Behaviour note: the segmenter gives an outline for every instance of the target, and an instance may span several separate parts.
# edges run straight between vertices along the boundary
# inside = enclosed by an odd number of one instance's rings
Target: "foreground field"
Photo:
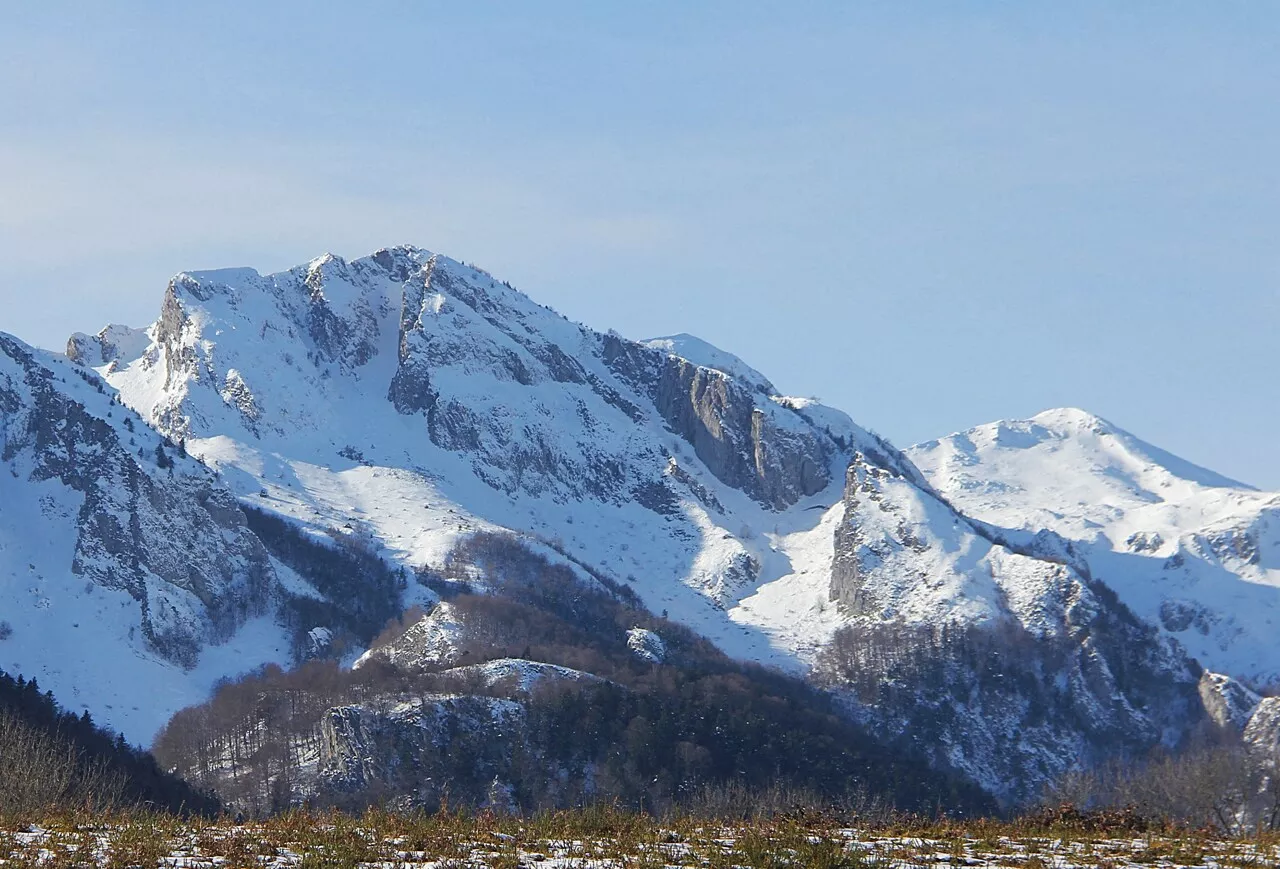
[[[373,812],[359,819],[340,815],[287,814],[261,823],[242,824],[138,815],[111,819],[51,818],[37,824],[11,824],[0,835],[0,866],[215,867],[509,867],[746,867],[836,869],[843,867],[991,866],[1012,867],[1268,867],[1280,865],[1280,844],[1273,838],[1231,841],[1190,834],[1112,833],[976,823],[968,827],[927,825],[897,829],[864,830],[818,819],[788,818],[748,823],[725,823],[691,819],[663,821],[613,811],[589,811],[522,819],[448,814],[410,818]]]

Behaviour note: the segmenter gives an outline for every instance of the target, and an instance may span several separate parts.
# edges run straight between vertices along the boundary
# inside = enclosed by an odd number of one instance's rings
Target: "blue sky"
[[[350,257],[405,241],[478,263],[575,319],[635,337],[689,331],[741,355],[790,393],[816,394],[903,445],[980,423],[1062,405],[1083,406],[1182,456],[1261,486],[1280,488],[1280,394],[1276,366],[1280,302],[1280,6],[1256,3],[427,3],[0,4],[0,329],[58,349],[71,331],[153,320],[168,276],[182,269],[237,265],[279,270],[329,250]]]

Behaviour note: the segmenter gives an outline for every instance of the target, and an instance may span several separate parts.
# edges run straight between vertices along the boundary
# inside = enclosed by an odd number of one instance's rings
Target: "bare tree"
[[[1196,826],[1215,827],[1229,835],[1241,833],[1260,823],[1273,828],[1280,811],[1280,799],[1266,772],[1240,742],[1225,742],[1192,748],[1178,753],[1161,752],[1139,763],[1116,761],[1089,771],[1074,771],[1064,775],[1047,796],[1050,800],[1092,809],[1133,808],[1146,817],[1171,820]]]

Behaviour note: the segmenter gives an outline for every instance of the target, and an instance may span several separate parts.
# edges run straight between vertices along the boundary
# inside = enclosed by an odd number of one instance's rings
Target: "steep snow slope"
[[[37,680],[73,710],[82,706],[134,738],[146,739],[177,709],[203,698],[216,678],[288,656],[284,635],[267,613],[275,574],[266,552],[248,528],[232,497],[203,465],[181,455],[114,398],[96,376],[58,356],[29,347],[0,333],[0,618],[10,624],[12,635],[0,641],[0,667]]]
[[[1071,540],[1095,577],[1107,583],[1141,616],[1160,626],[1209,669],[1264,683],[1280,677],[1280,495],[1262,492],[1179,459],[1094,416],[1075,409],[1051,410],[1024,421],[1000,421],[911,448],[907,454],[946,498],[968,516],[1031,534],[1047,528]]]

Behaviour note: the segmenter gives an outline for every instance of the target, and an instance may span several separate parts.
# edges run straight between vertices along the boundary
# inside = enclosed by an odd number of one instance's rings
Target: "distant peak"
[[[1101,417],[1079,408],[1063,407],[1043,411],[1028,419],[1007,419],[981,425],[943,439],[952,442],[968,442],[971,448],[1027,450],[1044,444],[1070,442],[1089,443],[1092,438],[1106,438],[1090,448],[1116,456],[1127,455],[1131,461],[1161,468],[1170,475],[1204,487],[1255,490],[1254,487],[1191,462],[1152,444]],[[917,450],[934,448],[941,442],[937,440],[918,445]]]
[[[314,271],[332,263],[342,266],[346,266],[346,261],[341,257],[330,252],[326,252],[308,263],[307,268],[309,272]]]
[[[1100,433],[1112,433],[1118,431],[1117,427],[1108,421],[1083,409],[1075,407],[1062,407],[1045,410],[1033,416],[1029,421],[1050,428],[1060,429],[1065,428],[1086,429]]]
[[[378,249],[370,257],[375,258],[381,255],[396,256],[407,256],[419,259],[425,259],[433,256],[432,252],[424,248],[410,244],[401,244]]]
[[[105,364],[122,359],[130,359],[143,354],[151,339],[146,328],[135,328],[119,324],[110,324],[94,335],[77,332],[69,339],[64,355],[72,361],[92,367]]]

